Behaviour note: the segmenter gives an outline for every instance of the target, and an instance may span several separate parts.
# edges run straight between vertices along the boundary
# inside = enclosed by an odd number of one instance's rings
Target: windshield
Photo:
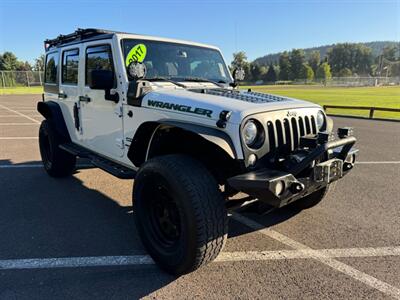
[[[126,67],[132,61],[136,61],[143,62],[146,66],[147,72],[145,78],[149,79],[154,78],[165,78],[179,80],[204,79],[222,83],[228,83],[232,82],[229,72],[223,59],[219,51],[214,49],[188,45],[166,42],[143,40],[123,39],[122,44]]]

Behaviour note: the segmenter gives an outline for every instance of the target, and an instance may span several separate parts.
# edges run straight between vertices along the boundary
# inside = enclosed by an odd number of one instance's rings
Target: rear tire
[[[327,185],[327,186],[314,192],[309,195],[305,196],[305,197],[295,201],[292,203],[288,205],[288,207],[293,209],[298,210],[308,209],[313,207],[320,203],[325,197],[328,193],[330,189],[330,185]]]
[[[39,131],[39,142],[40,152],[44,168],[49,175],[53,177],[65,177],[71,175],[75,169],[76,163],[76,156],[73,155],[59,148],[59,145],[65,143],[63,139],[56,131],[48,120],[44,120],[41,124]]]
[[[227,237],[228,219],[223,196],[219,190],[217,182],[204,166],[199,162],[185,155],[167,155],[154,158],[146,162],[141,168],[137,174],[134,185],[134,198],[133,202],[135,221],[139,234],[146,249],[157,264],[171,274],[179,275],[191,272],[215,259],[223,248]]]

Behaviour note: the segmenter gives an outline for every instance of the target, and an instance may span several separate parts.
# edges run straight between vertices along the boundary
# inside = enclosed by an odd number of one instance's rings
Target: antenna
[[[238,36],[237,27],[237,21],[235,21],[234,24],[234,34],[235,50],[236,54],[238,51],[238,47],[237,43],[238,41],[237,34]]]

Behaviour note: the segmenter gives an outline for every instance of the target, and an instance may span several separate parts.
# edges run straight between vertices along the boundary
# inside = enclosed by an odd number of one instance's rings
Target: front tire
[[[146,249],[157,264],[171,274],[180,275],[193,271],[215,259],[224,246],[227,236],[228,219],[223,196],[219,190],[217,182],[204,166],[199,162],[185,155],[167,155],[150,159],[143,165],[137,174],[134,185],[134,198],[133,202],[135,219],[139,234]]]
[[[39,144],[40,152],[43,164],[46,171],[50,176],[55,177],[65,177],[71,175],[75,169],[76,163],[76,156],[73,155],[59,148],[59,145],[65,142],[63,139],[56,131],[48,120],[44,120],[41,124],[39,131]]]

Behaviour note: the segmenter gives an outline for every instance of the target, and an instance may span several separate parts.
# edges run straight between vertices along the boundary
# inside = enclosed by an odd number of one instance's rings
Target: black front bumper
[[[336,140],[327,140],[323,142],[317,142],[314,148],[308,148],[308,154],[298,163],[293,165],[286,170],[281,170],[268,168],[264,168],[235,176],[228,179],[229,185],[238,191],[243,192],[268,203],[276,207],[281,207],[316,191],[341,178],[345,175],[353,168],[358,150],[352,148],[356,141],[356,137],[340,135],[340,138]],[[316,140],[321,140],[316,137]]]

